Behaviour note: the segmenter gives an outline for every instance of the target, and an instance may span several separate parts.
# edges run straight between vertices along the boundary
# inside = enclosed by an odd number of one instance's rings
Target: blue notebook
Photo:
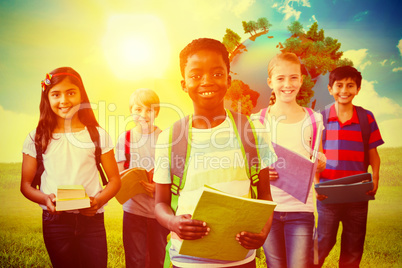
[[[365,193],[373,189],[372,174],[368,173],[364,173],[324,182],[315,185],[315,188],[318,194],[322,195],[326,195],[328,198],[321,201],[322,203],[327,204],[345,203],[356,202],[361,202],[375,199],[373,195],[368,195]]]

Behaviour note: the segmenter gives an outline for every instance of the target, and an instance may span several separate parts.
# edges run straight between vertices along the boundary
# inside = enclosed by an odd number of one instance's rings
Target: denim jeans
[[[288,267],[292,268],[297,267],[310,267],[311,258],[310,257],[313,238],[314,222],[314,214],[311,212],[279,212],[275,211],[270,232],[263,246],[264,251],[266,258],[267,267],[274,268],[284,268]]]
[[[107,267],[107,248],[106,233],[104,225],[104,213],[99,213],[92,217],[79,214],[69,213],[64,212],[58,215],[53,215],[44,209],[42,217],[43,231],[44,241],[53,266],[54,268],[63,267]]]
[[[126,212],[124,212],[123,219],[123,242],[125,251],[126,267],[130,268],[134,267],[143,268],[147,267],[154,268],[163,267],[166,252],[165,249],[167,242],[167,237],[169,231],[158,223],[156,219],[149,218],[140,216]]]
[[[342,222],[341,248],[340,252],[339,267],[359,267],[360,262],[362,257],[366,232],[366,228],[368,208],[368,201],[363,202],[336,204],[324,204],[317,200],[318,222],[317,230],[318,234],[318,249],[319,267],[321,267],[329,253],[335,244],[339,225],[339,222]]]

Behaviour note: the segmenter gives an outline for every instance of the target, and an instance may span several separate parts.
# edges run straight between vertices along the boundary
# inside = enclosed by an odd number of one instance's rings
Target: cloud
[[[387,59],[386,59],[381,62],[379,63],[383,66],[385,66],[385,65],[387,61]]]
[[[400,39],[398,44],[397,47],[399,50],[401,57],[402,55],[402,39]]]
[[[272,8],[276,8],[279,12],[284,14],[285,15],[284,20],[288,20],[293,17],[297,20],[300,18],[301,12],[302,11],[297,11],[293,6],[294,1],[299,6],[307,7],[311,7],[309,0],[287,0],[281,5],[275,2],[272,6]]]
[[[231,10],[238,16],[240,15],[249,9],[249,7],[253,5],[255,2],[255,0],[239,0],[237,1],[230,1],[228,2],[232,4]]]
[[[2,128],[0,142],[1,153],[0,156],[0,162],[18,162],[22,161],[22,154],[21,154],[23,143],[25,139],[29,132],[33,130],[36,126],[38,121],[38,115],[34,115],[19,113],[14,112],[6,110],[0,105],[0,126],[7,126]]]
[[[396,118],[398,119],[394,119],[386,120],[382,122],[378,122],[379,127],[381,135],[384,141],[385,142],[383,146],[386,147],[401,147],[402,145],[402,139],[400,138],[400,134],[402,130],[402,119],[400,118]]]
[[[357,22],[359,22],[363,20],[365,16],[367,16],[369,13],[368,9],[367,11],[360,12],[353,17],[353,20]]]
[[[368,66],[372,64],[372,62],[371,61],[367,61],[363,63],[360,65],[360,66],[361,71],[363,71],[367,65]]]
[[[393,68],[392,70],[393,72],[397,72],[402,71],[402,67],[396,67],[398,68]]]
[[[389,118],[402,117],[402,107],[398,103],[391,99],[387,97],[381,96],[375,91],[375,87],[376,81],[368,81],[364,79],[362,81],[361,89],[359,93],[354,100],[354,104],[361,106],[373,112],[376,117],[387,117]]]
[[[367,65],[371,65],[371,62],[366,60],[368,53],[367,54],[368,49],[360,49],[358,50],[349,50],[344,52],[343,54],[343,58],[347,58],[353,61],[355,67],[361,70],[363,70]]]

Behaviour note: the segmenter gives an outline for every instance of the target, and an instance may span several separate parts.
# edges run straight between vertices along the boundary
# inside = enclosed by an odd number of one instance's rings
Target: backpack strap
[[[369,140],[371,132],[370,130],[370,126],[368,120],[367,111],[363,108],[359,106],[355,106],[361,129],[362,136],[364,147],[364,162],[365,170],[367,171],[369,164],[369,152],[368,154],[369,148]]]
[[[95,155],[96,165],[99,172],[101,176],[103,185],[105,186],[108,183],[105,175],[101,166],[101,156],[102,152],[100,146],[100,136],[98,131],[96,127],[94,126],[87,126],[88,131],[90,135],[91,139],[95,146]]]
[[[34,179],[33,180],[31,184],[32,187],[35,188],[40,189],[41,181],[41,177],[44,171],[43,159],[42,150],[42,146],[37,146],[39,145],[35,144],[36,154],[37,168]]]
[[[312,143],[312,148],[314,151],[315,145],[317,134],[317,125],[315,117],[313,112],[312,109],[308,108],[306,108],[307,111],[309,115],[310,119],[312,123],[313,132]]]
[[[191,139],[192,118],[191,116],[187,116],[174,123],[170,130],[169,142],[172,146],[169,146],[169,156],[170,170],[172,183],[171,188],[171,207],[175,213],[177,209],[179,193],[184,187],[186,178],[188,159],[190,152],[190,148],[191,144],[187,141]]]
[[[259,183],[259,177],[260,161],[257,143],[257,139],[256,134],[254,130],[254,125],[249,117],[239,113],[232,112],[228,110],[228,115],[232,122],[234,122],[235,131],[237,138],[240,142],[241,148],[242,153],[245,160],[247,174],[250,180],[251,196],[252,198],[257,199],[258,195],[257,186],[258,181]]]
[[[174,123],[170,130],[170,137],[169,143],[172,145],[169,147],[170,169],[172,183],[171,188],[171,207],[176,213],[179,195],[185,184],[188,166],[188,161],[191,149],[191,142],[192,126],[192,116],[188,116]],[[250,179],[251,194],[252,198],[257,198],[257,184],[259,180],[259,153],[256,145],[257,143],[257,139],[251,119],[247,116],[227,110],[228,116],[233,124],[236,136],[241,146],[241,150],[246,164],[246,170],[247,174]]]
[[[260,116],[260,119],[259,119],[262,125],[263,124],[264,126],[266,114],[267,113],[268,107],[264,108],[261,110]]]
[[[131,136],[131,132],[129,129],[125,134],[125,157],[126,159],[124,163],[124,169],[128,169],[130,165],[131,154],[130,151]]]
[[[324,128],[322,134],[322,144],[323,148],[325,148],[326,138],[328,136],[326,136],[328,121],[330,111],[330,107],[321,112],[323,119],[323,124]]]

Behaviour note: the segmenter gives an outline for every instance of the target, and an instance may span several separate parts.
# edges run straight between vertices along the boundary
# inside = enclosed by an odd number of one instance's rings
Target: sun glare
[[[158,78],[163,75],[168,65],[170,52],[170,47],[164,25],[157,17],[149,15],[115,15],[109,19],[106,33],[103,41],[103,45],[106,58],[112,70],[116,76],[122,79],[137,80],[147,78]]]

